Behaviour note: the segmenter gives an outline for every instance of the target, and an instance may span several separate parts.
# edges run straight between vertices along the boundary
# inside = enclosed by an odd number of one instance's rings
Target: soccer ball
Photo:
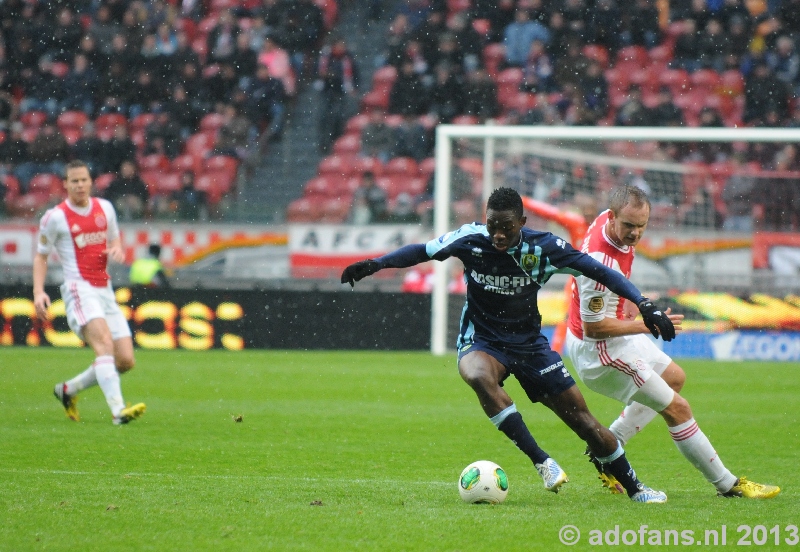
[[[482,460],[470,463],[461,473],[458,483],[459,492],[462,499],[469,503],[480,503],[499,504],[506,498],[508,490],[508,479],[504,470],[498,465],[491,461]]]

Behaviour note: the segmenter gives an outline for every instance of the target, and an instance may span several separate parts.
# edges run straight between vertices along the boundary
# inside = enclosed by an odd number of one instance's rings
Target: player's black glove
[[[353,287],[355,282],[359,281],[364,278],[373,274],[380,269],[379,263],[372,259],[367,259],[350,265],[345,268],[341,276],[341,284],[348,283]]]
[[[655,338],[660,336],[663,340],[668,342],[675,338],[675,329],[673,324],[669,317],[647,298],[645,298],[637,304],[641,314],[645,325]]]

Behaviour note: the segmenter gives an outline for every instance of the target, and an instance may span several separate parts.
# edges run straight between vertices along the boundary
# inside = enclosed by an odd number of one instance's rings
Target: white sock
[[[116,368],[113,356],[109,355],[105,355],[97,357],[94,363],[94,367],[97,381],[105,396],[108,405],[111,410],[113,416],[117,417],[124,408],[124,403],[121,391],[120,382],[120,378]]]
[[[736,483],[737,479],[724,465],[708,439],[698,426],[693,418],[688,421],[677,426],[668,428],[672,437],[679,450],[703,475],[706,479],[716,487],[718,491],[727,492]]]
[[[641,430],[657,416],[657,412],[650,408],[637,402],[633,402],[624,409],[617,420],[612,423],[609,429],[617,438],[623,446],[637,433]]]
[[[67,387],[67,393],[70,395],[74,395],[86,389],[94,386],[98,384],[95,372],[94,364],[93,364],[83,372],[79,374],[65,383]]]

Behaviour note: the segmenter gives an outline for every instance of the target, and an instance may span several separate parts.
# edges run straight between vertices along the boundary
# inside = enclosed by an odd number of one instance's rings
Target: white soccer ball
[[[508,491],[508,479],[504,470],[494,462],[483,460],[479,460],[468,465],[461,473],[458,483],[459,492],[462,499],[468,503],[480,503],[499,504],[506,498]]]

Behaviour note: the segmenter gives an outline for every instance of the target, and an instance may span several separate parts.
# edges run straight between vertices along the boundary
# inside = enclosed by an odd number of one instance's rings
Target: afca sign
[[[745,332],[736,331],[717,335],[709,338],[714,360],[758,360],[781,361],[795,361],[800,360],[800,333],[794,332]]]

